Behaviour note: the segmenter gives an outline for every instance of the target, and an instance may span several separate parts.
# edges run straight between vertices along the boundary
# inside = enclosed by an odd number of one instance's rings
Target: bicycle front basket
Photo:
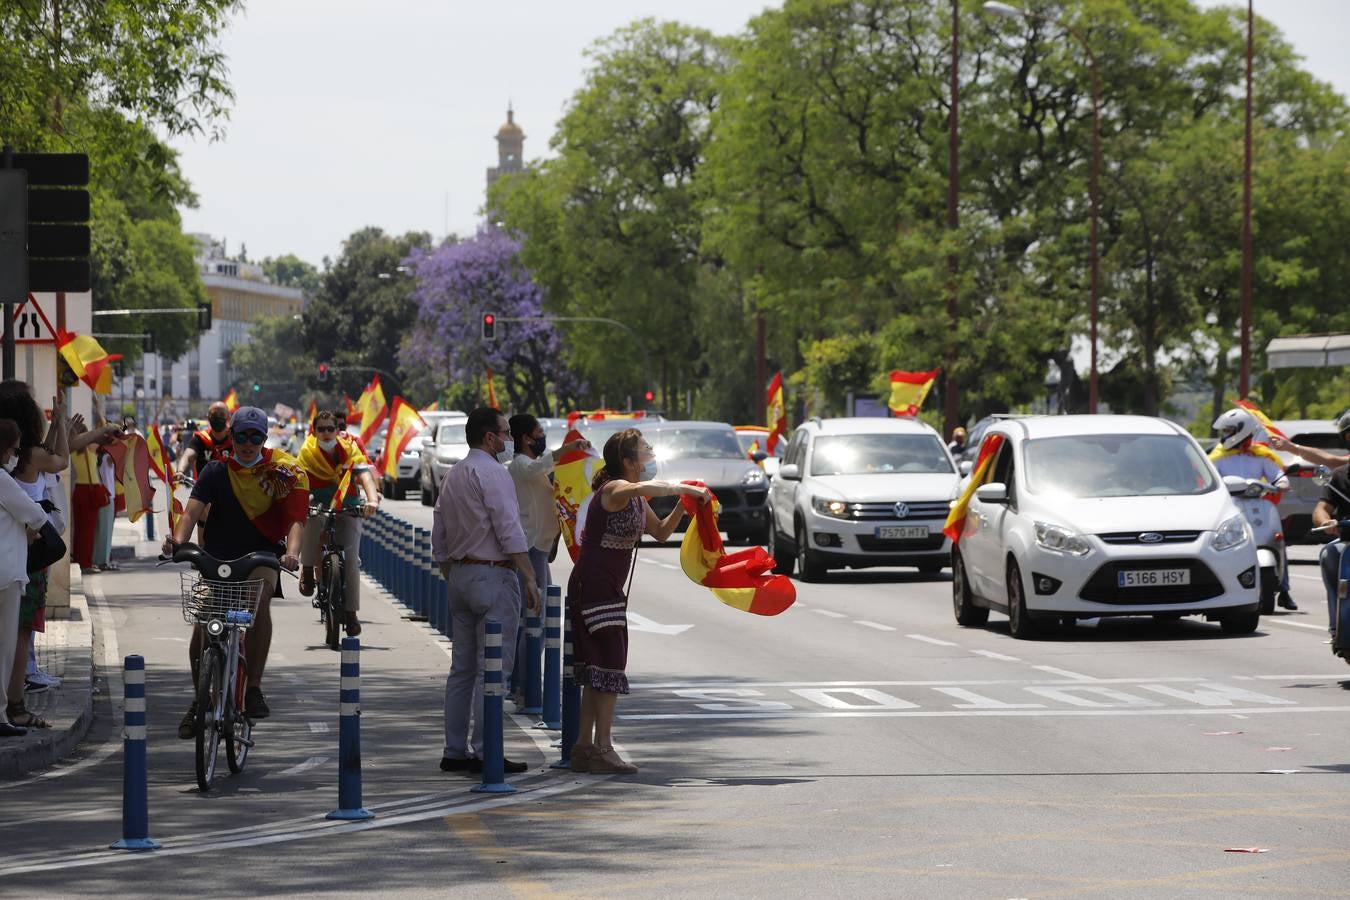
[[[227,620],[230,612],[240,611],[254,614],[258,605],[263,584],[262,579],[228,582],[206,579],[193,572],[181,572],[182,609],[185,620],[194,624],[214,619]]]

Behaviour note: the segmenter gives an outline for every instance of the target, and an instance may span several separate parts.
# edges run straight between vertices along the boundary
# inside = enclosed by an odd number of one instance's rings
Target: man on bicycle
[[[178,474],[198,478],[203,468],[211,461],[229,458],[232,452],[231,432],[229,428],[230,416],[228,408],[224,402],[218,400],[208,408],[208,428],[194,432],[179,457],[177,467]]]
[[[359,441],[340,427],[338,414],[330,411],[321,411],[316,414],[300,451],[299,460],[309,478],[311,502],[316,506],[340,508],[348,512],[372,516],[378,508],[380,496],[372,474],[372,468]],[[347,634],[354,637],[362,633],[359,620],[360,570],[359,549],[363,523],[354,514],[337,517],[335,528],[338,543],[343,549],[346,561],[344,590],[345,628]],[[299,588],[302,596],[313,596],[325,516],[315,514],[305,524],[300,553],[302,568]],[[340,488],[344,491],[341,499],[336,496]]]
[[[237,409],[231,421],[232,458],[206,463],[172,535],[164,541],[164,552],[171,555],[179,544],[187,542],[207,506],[211,507],[211,524],[206,533],[203,551],[219,560],[233,560],[258,551],[277,555],[282,566],[293,572],[299,565],[298,553],[309,500],[308,476],[295,458],[279,450],[263,448],[269,426],[265,412],[252,406]],[[245,656],[249,665],[244,713],[251,719],[262,719],[271,714],[260,686],[272,635],[269,598],[279,595],[276,571],[265,566],[254,570],[263,583],[255,618],[245,637]],[[197,680],[201,643],[200,631],[194,627],[189,650],[195,686]],[[187,740],[194,736],[196,709],[195,701],[179,725],[179,737]]]
[[[1330,525],[1334,528],[1336,522],[1350,517],[1350,481],[1350,468],[1343,464],[1333,471],[1330,484],[1323,490],[1323,495],[1311,514],[1314,527]],[[1345,545],[1338,539],[1324,545],[1318,555],[1322,576],[1327,593],[1329,632],[1336,632],[1336,604],[1341,558]]]

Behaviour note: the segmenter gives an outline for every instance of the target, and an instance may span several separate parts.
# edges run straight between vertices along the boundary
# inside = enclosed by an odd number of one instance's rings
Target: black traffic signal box
[[[18,279],[15,233],[17,176],[0,174],[0,183],[9,185],[9,190],[0,187],[0,292],[4,301],[22,302],[30,291],[88,291],[90,287],[90,227],[90,197],[84,186],[89,182],[89,162],[86,154],[33,154],[5,152],[0,158],[0,173],[6,169],[24,173],[24,234],[18,242],[26,247],[26,285]]]

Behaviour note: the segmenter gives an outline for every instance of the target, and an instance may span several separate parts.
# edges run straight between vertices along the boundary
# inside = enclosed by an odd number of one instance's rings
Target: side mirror
[[[1238,476],[1230,475],[1223,478],[1224,485],[1229,494],[1233,496],[1240,496],[1244,494],[1248,487],[1248,480]]]
[[[962,477],[969,476],[974,467],[972,460],[964,459],[958,463],[958,469]]]
[[[750,456],[751,460],[757,463],[763,462],[769,456],[764,450],[755,450]]]
[[[1331,483],[1332,479],[1332,473],[1329,467],[1320,465],[1315,467],[1312,477],[1315,483],[1320,486],[1325,487]]]
[[[795,464],[789,464],[780,466],[777,476],[781,479],[787,481],[799,481],[801,477],[799,467]]]
[[[981,502],[993,504],[1006,504],[1008,500],[1007,488],[1005,484],[1001,483],[991,483],[980,486],[976,491],[976,496]]]
[[[421,447],[425,450],[433,448],[435,442],[433,437],[429,436],[421,439]]]

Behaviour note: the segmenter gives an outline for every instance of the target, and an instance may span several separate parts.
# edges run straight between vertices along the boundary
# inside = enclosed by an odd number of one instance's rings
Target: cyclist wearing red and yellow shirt
[[[359,440],[342,429],[339,415],[329,410],[317,413],[299,453],[299,462],[309,476],[311,503],[326,508],[337,507],[361,515],[372,515],[378,508],[380,496],[372,474],[372,467]],[[336,538],[346,557],[344,596],[345,610],[344,625],[347,635],[356,636],[362,631],[358,617],[360,590],[360,563],[359,552],[362,524],[357,515],[341,515],[335,522]],[[316,567],[321,559],[320,547],[325,517],[315,514],[306,522],[301,545],[302,572],[299,590],[304,596],[312,596],[315,587]]]

